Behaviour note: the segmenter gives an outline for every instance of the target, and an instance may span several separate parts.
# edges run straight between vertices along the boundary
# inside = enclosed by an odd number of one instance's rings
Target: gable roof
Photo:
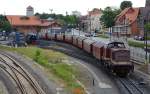
[[[90,10],[88,14],[91,15],[97,15],[101,14],[102,10],[101,12],[101,9],[95,8],[91,11]]]
[[[30,17],[18,15],[10,15],[6,16],[11,25],[16,26],[37,26],[41,24],[41,22],[39,18],[35,16],[30,16]]]
[[[129,23],[130,24],[131,24],[137,19],[139,12],[139,8],[135,8],[129,7],[131,8],[127,8],[122,11],[116,18],[116,20],[115,18],[116,22],[120,22],[121,21],[119,20],[123,18],[128,19]],[[131,11],[131,12],[128,11],[132,10]]]
[[[57,23],[58,24],[60,23],[58,23],[54,21],[43,20],[36,16],[31,16],[27,17],[29,16],[14,15],[7,15],[6,17],[12,26],[40,26],[44,27],[51,26],[51,24]]]

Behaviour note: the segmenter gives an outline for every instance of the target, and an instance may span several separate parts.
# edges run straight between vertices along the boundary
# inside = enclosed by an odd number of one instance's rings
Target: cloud
[[[0,8],[0,14],[3,14],[5,12],[7,14],[23,14],[23,15],[27,12],[25,11],[27,6],[30,5],[34,7],[36,12],[41,12],[39,13],[46,12],[50,12],[49,9],[53,9],[55,13],[61,13],[65,14],[65,13],[67,10],[70,14],[71,12],[72,11],[77,10],[82,12],[83,14],[87,14],[86,13],[88,9],[91,10],[93,8],[105,8],[107,6],[114,6],[119,7],[121,2],[124,0],[0,0],[0,2],[2,2],[4,3],[1,3]],[[145,0],[130,0],[133,2],[133,6],[138,7],[142,6],[141,7],[145,5]]]

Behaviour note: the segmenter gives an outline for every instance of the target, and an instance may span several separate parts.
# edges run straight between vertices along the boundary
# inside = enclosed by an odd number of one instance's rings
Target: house
[[[92,32],[96,31],[100,31],[100,30],[102,26],[100,21],[101,15],[102,17],[102,13],[101,9],[94,8],[93,10],[88,12],[87,21],[88,19],[88,32],[90,32],[94,31]]]
[[[150,0],[146,0],[146,2],[145,7],[133,8],[132,7],[124,9],[115,19],[115,26],[112,27],[112,32],[114,35],[118,34],[116,35],[123,36],[129,36],[127,37],[131,36],[129,37],[136,36],[144,36],[144,25],[149,22],[150,22]]]
[[[115,22],[115,26],[113,26],[113,34],[118,34],[119,32],[119,35],[123,36],[138,35],[139,33],[139,31],[137,27],[138,26],[137,21],[138,16],[139,12],[139,8],[134,8],[130,7],[125,9],[116,17]]]
[[[32,33],[36,33],[42,31],[47,31],[51,28],[60,27],[60,24],[54,20],[53,21],[49,20],[45,20],[38,18],[40,17],[34,16],[34,9],[30,6],[26,8],[28,9],[27,10],[26,15],[6,15],[6,17],[10,23],[12,25],[13,29],[17,29],[17,31],[22,32],[26,34],[32,32]]]

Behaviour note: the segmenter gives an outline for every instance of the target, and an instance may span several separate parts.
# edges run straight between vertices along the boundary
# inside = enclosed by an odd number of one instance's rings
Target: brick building
[[[119,34],[121,36],[144,36],[144,25],[148,22],[150,22],[150,0],[146,0],[146,2],[145,7],[133,8],[132,7],[124,9],[116,18],[115,21],[115,26],[111,27],[113,28],[112,32],[113,30],[113,34]]]

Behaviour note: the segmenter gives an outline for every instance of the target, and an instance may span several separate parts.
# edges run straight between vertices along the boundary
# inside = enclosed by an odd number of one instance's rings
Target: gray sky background
[[[84,16],[87,12],[87,11],[92,9],[93,8],[101,8],[103,9],[108,6],[118,7],[119,8],[121,2],[125,0],[0,0],[1,4],[0,5],[0,14],[13,15],[25,15],[26,13],[26,7],[30,5],[34,7],[36,13],[37,12],[41,13],[46,12],[46,13],[49,12],[50,14],[50,9],[51,9],[55,10],[53,12],[61,14],[65,14],[66,10],[67,11],[70,13],[75,10],[80,11]],[[129,0],[133,2],[133,7],[144,7],[145,5],[145,0]]]

